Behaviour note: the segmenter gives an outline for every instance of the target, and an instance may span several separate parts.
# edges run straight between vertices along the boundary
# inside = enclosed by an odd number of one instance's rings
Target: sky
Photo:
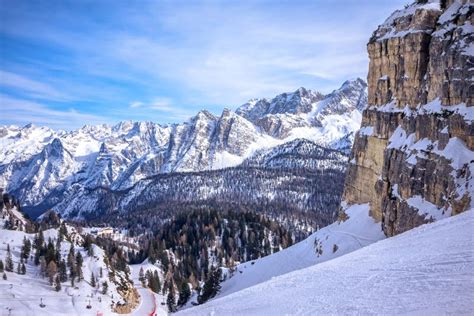
[[[234,109],[253,98],[272,97],[280,93],[294,91],[301,86],[327,93],[339,87],[345,80],[357,77],[366,78],[368,67],[366,44],[371,34],[395,9],[402,8],[409,0],[390,0],[236,1],[192,1],[58,0],[0,0],[0,124],[24,125],[30,123],[69,130],[88,124],[114,124],[122,120],[146,120],[164,124],[184,121],[203,108],[219,115],[224,108]]]

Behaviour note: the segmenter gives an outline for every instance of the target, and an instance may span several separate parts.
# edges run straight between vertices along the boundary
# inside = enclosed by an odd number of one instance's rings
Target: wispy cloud
[[[143,102],[137,101],[132,101],[134,102],[130,103],[129,107],[132,108],[137,108],[142,106],[143,104],[144,106]]]
[[[2,110],[2,114],[0,118],[0,123],[7,124],[10,122],[15,122],[20,125],[25,125],[30,123],[41,124],[41,125],[45,124],[52,128],[58,129],[69,130],[80,127],[87,124],[94,124],[111,123],[111,119],[104,117],[80,112],[73,108],[65,110],[60,110],[52,109],[45,105],[36,102],[15,98],[0,93],[0,102]]]
[[[5,87],[17,90],[23,92],[28,95],[32,97],[41,99],[59,101],[64,101],[69,99],[69,97],[55,88],[48,84],[33,80],[24,76],[19,75],[11,72],[0,70],[0,87]]]
[[[154,97],[151,102],[134,101],[130,103],[129,107],[134,110],[147,111],[149,110],[158,112],[159,113],[163,113],[170,117],[178,119],[187,119],[195,113],[191,110],[179,107],[173,104],[173,102],[170,98],[160,97]]]

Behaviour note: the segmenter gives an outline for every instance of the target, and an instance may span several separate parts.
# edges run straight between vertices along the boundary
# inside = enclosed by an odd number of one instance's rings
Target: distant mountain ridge
[[[327,95],[301,88],[292,93],[283,93],[270,100],[264,99],[254,100],[239,107],[235,112],[225,109],[219,117],[204,110],[182,124],[162,125],[151,122],[140,122],[124,121],[112,126],[106,125],[86,126],[69,132],[52,130],[46,127],[38,127],[30,124],[23,127],[9,126],[0,127],[0,187],[18,197],[27,208],[41,205],[54,208],[60,201],[64,192],[78,186],[89,191],[99,188],[120,191],[131,188],[139,181],[155,175],[176,172],[198,172],[238,166],[258,152],[271,149],[297,139],[305,139],[317,145],[347,151],[360,124],[361,112],[367,101],[367,85],[361,78],[344,82],[340,88]]]

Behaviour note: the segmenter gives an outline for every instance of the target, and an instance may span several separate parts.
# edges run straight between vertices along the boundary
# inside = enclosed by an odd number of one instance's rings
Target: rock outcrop
[[[370,203],[370,215],[380,222],[387,237],[395,235],[427,222],[459,213],[474,207],[474,57],[474,28],[472,24],[474,5],[467,0],[442,1],[441,8],[439,1],[418,1],[394,13],[374,32],[367,46],[370,60],[368,79],[368,107],[363,113],[361,129],[356,136],[351,159],[346,178],[343,200],[349,204]]]

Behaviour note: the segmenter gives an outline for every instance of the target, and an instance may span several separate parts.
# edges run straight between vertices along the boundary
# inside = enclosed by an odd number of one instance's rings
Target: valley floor
[[[383,314],[423,314],[428,315],[451,314],[472,314],[474,307],[474,212],[471,211],[430,224],[424,225],[392,238],[383,240],[338,258],[303,269],[275,277],[267,281],[220,298],[214,299],[204,305],[182,311],[178,315],[295,315],[358,314],[366,315]]]

